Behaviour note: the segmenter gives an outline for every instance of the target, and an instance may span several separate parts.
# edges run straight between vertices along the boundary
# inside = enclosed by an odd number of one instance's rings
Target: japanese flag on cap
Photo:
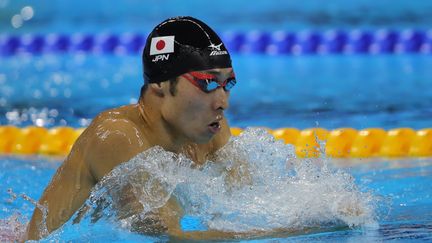
[[[165,36],[161,37],[155,37],[151,39],[150,54],[151,55],[156,55],[168,53],[173,53],[174,51],[174,36]]]

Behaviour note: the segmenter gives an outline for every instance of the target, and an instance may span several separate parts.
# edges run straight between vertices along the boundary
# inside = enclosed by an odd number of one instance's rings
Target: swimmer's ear
[[[162,97],[164,96],[164,90],[163,90],[164,88],[162,84],[163,83],[153,83],[149,84],[149,85],[151,89],[157,96]]]

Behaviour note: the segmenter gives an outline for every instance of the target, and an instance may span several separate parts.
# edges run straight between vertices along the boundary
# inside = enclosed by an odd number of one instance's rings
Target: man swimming
[[[236,83],[229,53],[216,33],[204,23],[192,17],[176,17],[164,21],[157,26],[148,37],[142,56],[145,83],[142,88],[138,103],[117,108],[103,112],[96,117],[75,143],[70,153],[55,174],[39,200],[39,204],[47,208],[46,225],[43,221],[43,212],[37,207],[27,228],[26,240],[39,239],[63,225],[83,204],[96,184],[115,167],[151,147],[158,145],[168,151],[185,154],[197,164],[202,164],[229,140],[230,130],[223,113],[228,107],[230,90]],[[175,199],[171,198],[166,205],[154,212],[158,220],[159,231],[175,236],[182,236],[179,224],[181,211]],[[147,220],[143,220],[144,228]]]

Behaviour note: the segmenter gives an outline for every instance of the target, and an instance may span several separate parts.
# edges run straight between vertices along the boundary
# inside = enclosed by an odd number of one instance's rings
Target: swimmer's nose
[[[216,110],[226,110],[229,106],[229,92],[225,91],[221,86],[214,91],[214,97],[215,99],[213,104],[213,108]]]

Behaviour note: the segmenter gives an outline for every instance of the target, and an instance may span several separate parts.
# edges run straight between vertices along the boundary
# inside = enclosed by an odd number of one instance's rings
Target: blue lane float
[[[432,30],[428,31],[410,29],[398,31],[384,29],[375,31],[365,30],[352,30],[348,31],[340,30],[316,31],[311,30],[295,32],[283,31],[268,32],[264,31],[234,32],[236,31],[222,32],[221,36],[227,47],[232,53],[249,54],[290,55],[364,54],[420,53],[429,55],[432,51]],[[140,54],[145,43],[146,34],[134,33],[114,34],[110,33],[92,34],[50,34],[46,35],[34,34],[28,34],[20,36],[12,35],[0,35],[0,56],[11,56],[24,53],[33,55],[66,53],[103,54]]]

